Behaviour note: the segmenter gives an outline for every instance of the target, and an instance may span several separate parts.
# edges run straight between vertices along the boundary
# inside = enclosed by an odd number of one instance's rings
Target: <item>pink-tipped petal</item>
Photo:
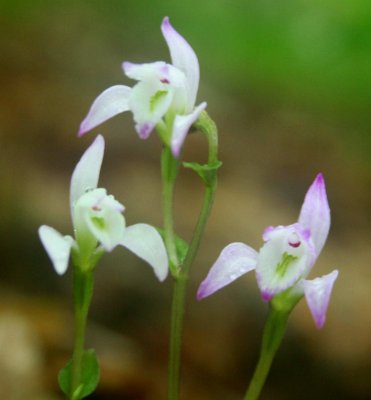
[[[205,101],[198,106],[194,109],[192,113],[187,115],[177,115],[174,120],[172,133],[171,140],[171,147],[174,157],[179,157],[181,149],[188,132],[192,125],[198,118],[201,113],[207,105]]]
[[[145,261],[153,268],[155,274],[160,281],[164,281],[168,273],[168,256],[161,236],[155,228],[146,224],[140,223],[128,227],[125,229],[123,238],[120,244],[128,249]]]
[[[329,274],[312,280],[305,280],[302,282],[305,296],[307,303],[317,327],[317,328],[321,328],[324,324],[326,319],[326,315],[330,298],[334,283],[338,276],[338,272],[339,271],[335,270]]]
[[[256,268],[258,253],[250,247],[242,243],[231,243],[223,249],[217,260],[211,268],[207,276],[201,284],[197,293],[197,299],[200,300],[212,294],[218,290],[229,284],[244,274]]]
[[[315,248],[316,258],[319,255],[327,238],[330,226],[330,210],[327,198],[325,183],[322,173],[319,173],[307,192],[301,210],[298,221],[300,225],[310,230],[311,236]]]
[[[168,17],[165,17],[162,22],[161,29],[170,51],[171,58],[173,65],[181,70],[185,73],[187,79],[188,105],[190,111],[194,107],[196,99],[199,83],[199,65],[197,57],[191,46],[188,43],[171,25]]]
[[[59,275],[63,275],[67,270],[70,254],[71,248],[73,243],[73,239],[69,236],[63,236],[57,231],[54,228],[44,225],[39,228],[38,232],[40,239],[52,263],[55,270]]]
[[[82,122],[77,136],[80,136],[94,128],[109,119],[118,114],[129,110],[128,100],[132,88],[122,85],[115,85],[102,92],[94,101],[86,117]]]
[[[71,210],[78,199],[88,190],[97,188],[104,151],[105,143],[102,135],[98,135],[94,141],[85,152],[76,166],[72,175],[70,189],[70,200]]]

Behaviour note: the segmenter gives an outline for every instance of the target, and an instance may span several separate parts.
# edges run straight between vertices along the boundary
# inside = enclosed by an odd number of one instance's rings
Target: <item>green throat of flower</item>
[[[163,98],[165,96],[166,96],[168,92],[165,90],[158,90],[150,99],[150,111],[153,112],[159,103]]]
[[[284,277],[284,276],[286,273],[288,268],[292,262],[298,259],[298,257],[287,253],[286,251],[282,256],[282,258],[280,264],[279,262],[276,268],[276,272],[280,277]]]
[[[105,218],[93,216],[91,219],[93,223],[97,228],[101,230],[105,230],[106,226],[106,223],[104,219]]]

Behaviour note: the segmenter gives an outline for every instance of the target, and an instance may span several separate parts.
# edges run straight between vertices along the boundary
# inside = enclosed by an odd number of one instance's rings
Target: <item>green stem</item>
[[[275,355],[280,345],[284,335],[290,311],[277,310],[273,307],[270,307],[268,318],[264,330],[262,343],[260,357],[253,376],[245,396],[243,400],[256,400],[258,399],[265,382]]]
[[[172,156],[170,147],[165,146],[162,153],[161,162],[161,170],[163,186],[162,196],[164,224],[164,240],[170,262],[170,269],[173,276],[177,273],[179,266],[179,262],[176,249],[174,229],[173,218],[173,211],[174,193],[175,183],[179,168],[179,161]]]
[[[168,400],[175,400],[179,398],[180,386],[180,372],[181,350],[183,324],[185,309],[186,292],[188,280],[189,272],[191,266],[197,253],[200,243],[212,205],[216,186],[216,181],[213,186],[206,189],[203,205],[193,237],[183,265],[177,276],[175,277],[171,315],[170,342],[169,370],[168,379]]]
[[[185,310],[186,294],[189,272],[198,250],[212,206],[217,185],[217,174],[214,170],[205,184],[205,192],[202,206],[194,232],[185,258],[182,266],[178,268],[173,276],[175,280],[174,285],[171,316],[170,339],[169,371],[168,372],[168,400],[179,400],[180,388],[181,350],[183,325]],[[209,151],[208,164],[213,166],[217,160],[217,132],[215,124],[204,112],[195,126],[206,135],[209,146]],[[164,212],[165,218],[168,212],[165,208]]]
[[[185,299],[187,282],[187,278],[183,275],[174,280],[173,296],[171,314],[170,339],[170,349],[168,371],[168,400],[174,400],[179,398],[180,388],[180,376],[181,354],[182,331],[185,308]]]
[[[84,351],[84,346],[86,326],[88,313],[92,297],[93,289],[93,273],[90,271],[81,271],[77,266],[74,270],[74,280],[73,284],[74,288],[75,322],[74,345],[72,360],[72,372],[71,391],[70,395],[72,400],[78,400],[80,396],[74,396],[74,394],[80,385],[81,383],[82,363],[82,359]]]

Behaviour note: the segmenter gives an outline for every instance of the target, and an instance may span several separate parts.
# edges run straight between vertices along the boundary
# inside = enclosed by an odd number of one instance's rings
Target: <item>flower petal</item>
[[[187,94],[189,111],[194,108],[199,84],[199,65],[197,57],[193,49],[188,43],[171,25],[168,17],[165,17],[162,22],[161,29],[170,51],[170,53],[173,65],[181,70],[185,73],[187,80]]]
[[[70,253],[73,242],[72,237],[68,236],[63,236],[57,231],[54,228],[44,225],[38,229],[40,239],[52,263],[55,270],[59,275],[63,275],[67,270]]]
[[[311,280],[304,280],[302,283],[304,288],[304,292],[308,306],[314,319],[317,328],[321,328],[325,322],[327,310],[330,298],[334,283],[338,275],[338,271],[334,270],[333,272],[322,277]]]
[[[242,243],[231,243],[223,249],[218,258],[210,270],[207,276],[201,284],[197,293],[197,299],[200,300],[212,294],[218,290],[229,284],[244,274],[256,268],[258,253],[250,247]]]
[[[164,281],[168,273],[168,258],[164,243],[160,235],[155,228],[147,224],[139,223],[126,228],[124,232],[124,236],[120,244],[128,249],[148,263],[154,270],[155,274],[160,281]]]
[[[324,179],[321,173],[317,175],[317,176],[306,194],[301,210],[298,222],[305,228],[309,229],[311,234],[315,249],[316,257],[317,258],[321,251],[327,238],[330,226],[330,210],[327,198]]]
[[[173,129],[171,139],[171,147],[174,157],[179,157],[181,148],[189,130],[192,125],[198,118],[201,113],[207,105],[205,101],[198,106],[194,109],[192,113],[187,115],[176,115],[173,125]]]
[[[94,101],[86,117],[82,122],[77,136],[81,136],[88,131],[89,131],[112,117],[118,114],[129,110],[128,99],[132,88],[122,85],[115,85],[102,92]]]
[[[72,175],[70,189],[70,202],[72,214],[73,219],[73,207],[77,200],[88,190],[95,189],[98,183],[100,171],[104,153],[105,142],[103,136],[99,135],[98,136],[85,152],[76,166]]]

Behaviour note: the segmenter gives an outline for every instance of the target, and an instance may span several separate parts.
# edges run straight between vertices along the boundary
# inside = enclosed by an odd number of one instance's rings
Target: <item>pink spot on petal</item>
[[[299,236],[294,232],[290,234],[288,239],[288,243],[291,247],[296,248],[300,246],[301,242]]]
[[[145,123],[141,124],[136,125],[136,129],[141,139],[147,139],[152,131],[153,129],[153,125],[149,123]]]
[[[263,300],[263,301],[267,302],[271,300],[273,297],[273,295],[271,293],[267,292],[263,292],[265,291],[261,292],[261,296]]]

